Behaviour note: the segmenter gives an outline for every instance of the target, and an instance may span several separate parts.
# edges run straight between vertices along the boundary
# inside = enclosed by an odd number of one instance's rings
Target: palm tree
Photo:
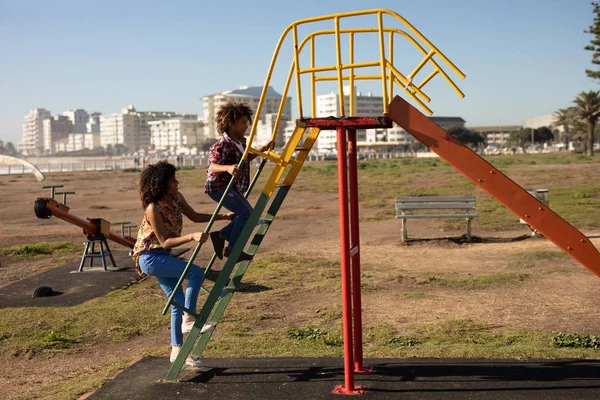
[[[564,109],[560,109],[553,114],[554,118],[553,127],[563,127],[563,132],[564,138],[565,150],[568,150],[569,145],[570,133],[570,128],[574,122],[575,116],[575,107],[569,107]]]
[[[587,153],[589,156],[593,156],[594,129],[600,115],[600,92],[596,91],[591,91],[587,92],[582,92],[575,98],[574,103],[576,104],[575,111],[575,115],[586,122],[587,126]]]

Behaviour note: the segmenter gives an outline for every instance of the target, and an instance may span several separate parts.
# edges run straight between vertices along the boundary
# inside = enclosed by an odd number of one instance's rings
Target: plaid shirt
[[[209,162],[221,165],[238,165],[241,159],[243,154],[229,136],[224,134],[210,149],[210,157]],[[225,172],[217,173],[207,170],[206,174],[207,178],[205,185],[205,193],[214,193],[226,188],[231,178],[231,174]],[[233,188],[235,190],[243,196],[250,184],[250,167],[247,161],[241,169],[242,174],[235,181]],[[246,138],[241,138],[240,143],[245,150],[246,145]]]

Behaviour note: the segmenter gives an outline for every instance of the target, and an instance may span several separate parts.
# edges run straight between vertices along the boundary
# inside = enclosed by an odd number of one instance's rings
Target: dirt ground
[[[474,243],[463,243],[456,239],[465,233],[463,229],[444,231],[440,220],[408,221],[409,245],[401,245],[400,223],[392,218],[361,223],[361,258],[365,287],[363,294],[364,324],[389,324],[400,328],[407,323],[466,318],[491,323],[500,330],[555,331],[600,334],[600,310],[594,300],[600,297],[600,281],[589,271],[570,258],[550,259],[534,266],[517,263],[524,254],[559,250],[545,238],[528,238],[529,230],[515,219],[514,230],[495,232],[478,230],[476,220],[473,227]],[[260,250],[260,254],[279,253],[339,260],[339,228],[337,194],[303,190],[290,193]],[[68,241],[82,244],[85,238],[77,228],[55,218],[41,220],[34,216],[33,203],[37,197],[47,197],[49,192],[30,175],[17,176],[0,176],[0,247],[45,241]],[[0,387],[12,386],[22,393],[30,385],[60,381],[78,372],[122,359],[123,353],[140,354],[149,346],[166,339],[166,326],[150,335],[121,344],[108,343],[85,351],[36,357],[35,362],[15,357],[0,363]],[[64,190],[73,190],[77,193],[68,197],[68,205],[76,215],[139,223],[142,215],[136,188],[137,173],[111,172],[49,174],[44,184],[60,183],[65,185]],[[484,290],[455,290],[444,287],[425,287],[418,281],[428,276],[497,274],[520,273],[530,277],[517,285],[491,287]],[[0,259],[0,287],[57,265],[47,260],[12,262],[5,257]],[[304,320],[307,304],[312,311],[321,305],[342,304],[336,292],[330,294],[303,292],[288,310],[282,324]],[[180,190],[197,211],[212,212],[215,204],[202,192],[201,183],[189,178],[181,181]],[[600,232],[582,232],[591,238],[596,247],[600,246]],[[361,207],[361,216],[375,215],[382,210]],[[417,302],[411,300],[411,293],[426,294]],[[183,233],[192,231],[193,225],[186,220]]]

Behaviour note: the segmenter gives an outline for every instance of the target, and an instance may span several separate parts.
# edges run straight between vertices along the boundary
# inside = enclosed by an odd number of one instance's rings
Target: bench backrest
[[[476,196],[411,196],[409,197],[396,197],[396,211],[402,213],[407,210],[434,210],[444,209],[465,210],[468,214],[470,210],[476,210]]]

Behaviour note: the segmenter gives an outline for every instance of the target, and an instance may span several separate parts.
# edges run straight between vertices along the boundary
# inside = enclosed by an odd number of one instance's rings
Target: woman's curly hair
[[[140,198],[142,202],[143,209],[146,209],[149,204],[154,203],[164,198],[168,190],[169,180],[174,177],[177,170],[177,168],[165,160],[154,164],[148,165],[142,172],[138,183],[140,192]]]
[[[252,121],[252,115],[253,111],[247,103],[238,103],[230,101],[219,108],[216,116],[217,128],[219,134],[228,133],[230,127],[243,117],[247,117],[250,122]]]

